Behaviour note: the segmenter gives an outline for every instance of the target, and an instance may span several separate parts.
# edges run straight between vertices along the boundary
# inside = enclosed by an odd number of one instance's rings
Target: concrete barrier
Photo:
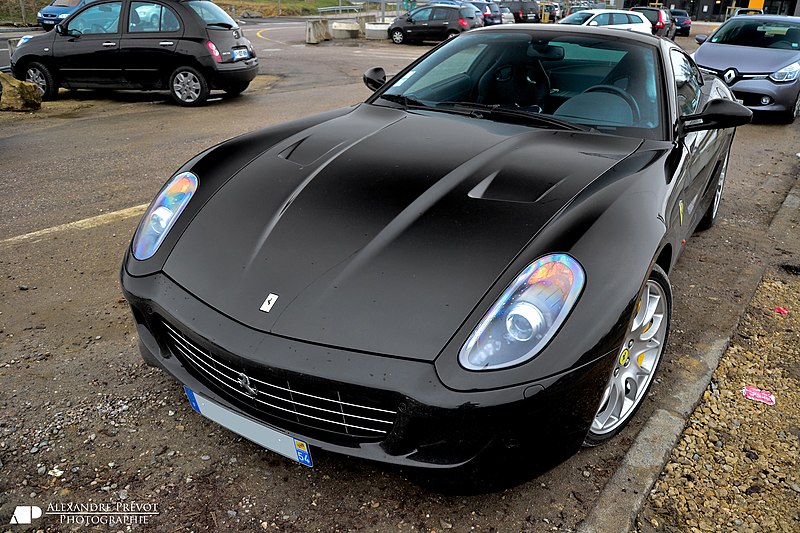
[[[321,42],[332,38],[329,21],[325,19],[308,19],[306,22],[306,43],[311,44],[317,44]]]
[[[365,34],[367,39],[384,40],[388,39],[388,29],[390,25],[389,23],[366,23]]]
[[[333,39],[358,39],[361,31],[360,25],[357,22],[349,21],[337,21],[332,23],[331,28],[331,35]]]

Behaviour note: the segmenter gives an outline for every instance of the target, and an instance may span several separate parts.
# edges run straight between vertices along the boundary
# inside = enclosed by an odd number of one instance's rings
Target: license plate
[[[212,401],[184,386],[186,394],[193,409],[205,417],[250,440],[270,450],[309,467],[313,467],[309,445],[305,442],[256,422]]]
[[[249,56],[249,51],[246,49],[233,49],[233,57],[235,60],[242,59],[247,59]]]
[[[744,105],[744,101],[741,99],[736,99],[737,103],[738,103],[742,105]]]

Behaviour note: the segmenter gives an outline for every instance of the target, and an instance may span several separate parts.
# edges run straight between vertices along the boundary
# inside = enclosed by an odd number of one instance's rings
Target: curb
[[[578,526],[577,533],[598,533],[627,532],[635,529],[635,521],[645,504],[651,490],[668,460],[672,450],[679,440],[688,418],[698,404],[735,332],[742,317],[772,261],[768,258],[763,265],[753,266],[743,273],[738,286],[743,289],[740,308],[732,327],[722,339],[718,332],[706,332],[697,346],[698,356],[697,364],[677,386],[671,396],[667,397],[660,408],[656,410],[636,437],[633,444],[624,457],[620,466],[603,489],[586,519]],[[800,253],[800,245],[787,243],[789,235],[797,232],[800,218],[800,178],[795,183],[770,223],[766,233],[773,243],[785,249],[788,245],[794,248],[793,252]]]

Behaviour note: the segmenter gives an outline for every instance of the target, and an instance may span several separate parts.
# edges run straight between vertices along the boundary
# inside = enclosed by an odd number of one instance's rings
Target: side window
[[[628,22],[626,23],[633,24],[638,24],[645,23],[648,22],[644,19],[636,15],[632,14],[627,14]]]
[[[449,20],[449,16],[451,12],[451,10],[438,8],[433,11],[433,15],[432,20]]]
[[[608,13],[603,13],[598,15],[594,18],[592,22],[596,22],[599,26],[606,26],[610,24],[610,17]]]
[[[119,17],[121,10],[121,2],[110,2],[91,6],[71,20],[67,30],[77,31],[81,34],[98,34],[117,33],[119,30]]]
[[[671,50],[670,54],[673,72],[675,80],[679,111],[681,115],[687,115],[696,113],[700,101],[701,89],[695,69],[689,59],[682,53],[676,50]]]
[[[415,22],[425,21],[429,20],[431,16],[432,8],[425,8],[427,9],[422,9],[414,13],[412,17]]]
[[[131,5],[128,27],[128,32],[164,32],[175,31],[180,28],[180,24],[175,14],[168,8],[159,4],[148,2],[132,2]]]

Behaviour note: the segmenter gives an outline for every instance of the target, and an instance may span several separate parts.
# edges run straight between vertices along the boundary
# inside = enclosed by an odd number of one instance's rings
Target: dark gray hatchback
[[[220,89],[232,94],[238,94],[245,90],[258,72],[258,60],[250,42],[243,35],[236,22],[215,4],[206,0],[103,0],[89,4],[74,13],[51,32],[24,41],[12,55],[11,64],[15,77],[36,83],[44,99],[54,99],[59,88],[166,89],[178,104],[186,106],[200,105],[205,102],[211,89]]]

